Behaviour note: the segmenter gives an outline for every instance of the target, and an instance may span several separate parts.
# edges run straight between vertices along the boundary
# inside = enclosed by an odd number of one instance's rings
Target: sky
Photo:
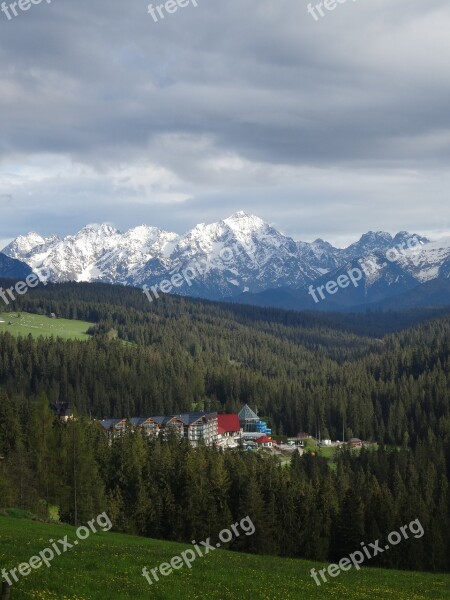
[[[447,0],[345,0],[320,16],[315,1],[297,0],[195,0],[171,14],[163,7],[157,21],[148,12],[148,2],[141,0],[45,0],[13,15],[8,0],[0,17],[0,245],[33,229],[44,235],[74,233],[88,223],[110,222],[121,230],[145,223],[182,234],[198,223],[218,221],[240,210],[255,214],[297,240],[311,241],[319,237],[341,246],[351,243],[367,230],[410,231],[436,238],[449,234],[450,82],[450,6]]]

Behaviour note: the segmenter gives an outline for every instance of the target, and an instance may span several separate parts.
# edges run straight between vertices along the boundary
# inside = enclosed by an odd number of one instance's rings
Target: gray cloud
[[[121,229],[143,222],[182,232],[198,222],[220,219],[239,209],[252,211],[299,239],[351,240],[366,229],[410,229],[437,234],[449,230],[448,196],[450,145],[450,82],[448,77],[450,8],[444,0],[367,0],[343,4],[316,23],[306,11],[306,0],[198,0],[199,7],[189,7],[154,24],[144,0],[76,0],[55,0],[37,5],[10,21],[0,12],[0,109],[2,117],[0,140],[0,194],[14,197],[2,211],[0,237],[5,239],[34,228],[44,233],[68,233],[92,221],[112,221]]]

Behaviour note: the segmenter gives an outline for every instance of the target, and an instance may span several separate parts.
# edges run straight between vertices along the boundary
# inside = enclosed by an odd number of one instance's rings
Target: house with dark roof
[[[110,439],[112,439],[120,435],[128,428],[143,431],[146,435],[156,437],[167,438],[169,432],[174,432],[181,438],[187,438],[193,446],[197,446],[201,441],[207,445],[212,445],[217,443],[218,435],[218,426],[217,413],[213,412],[211,413],[197,412],[195,413],[187,413],[176,415],[145,417],[135,417],[128,419],[107,419],[99,421],[100,426],[101,426]]]
[[[218,435],[218,416],[216,412],[210,413],[196,412],[171,416],[163,423],[164,427],[176,427],[182,433],[182,437],[186,438],[195,446],[202,442],[207,445],[212,445],[217,443]]]
[[[121,435],[127,428],[128,422],[126,419],[106,419],[98,422],[110,440]]]
[[[352,448],[362,447],[363,443],[362,442],[359,438],[351,438],[348,443]]]
[[[143,430],[147,435],[152,436],[158,436],[162,428],[165,417],[141,417],[137,418],[132,418],[128,420],[133,428],[139,428]]]
[[[61,402],[57,401],[59,402],[50,403],[50,408],[54,411],[56,415],[61,421],[66,422],[73,417],[73,413],[72,406],[67,402]]]

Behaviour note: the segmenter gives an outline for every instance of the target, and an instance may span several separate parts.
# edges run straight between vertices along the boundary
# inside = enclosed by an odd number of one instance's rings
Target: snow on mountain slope
[[[140,284],[155,285],[163,278],[174,272],[181,272],[196,262],[200,264],[202,272],[191,286],[184,286],[178,289],[178,293],[214,298],[222,298],[247,290],[256,291],[267,289],[267,285],[303,285],[315,278],[319,272],[299,258],[296,243],[273,228],[257,217],[240,212],[227,219],[211,224],[201,224],[179,238],[173,248],[172,252],[149,262],[136,274],[136,282]]]
[[[32,267],[34,271],[45,277],[49,276],[52,281],[100,281],[114,283],[131,283],[133,272],[155,255],[159,254],[169,242],[176,238],[176,234],[165,232],[153,227],[142,226],[131,229],[124,234],[107,224],[97,225],[91,223],[74,235],[70,235],[62,239],[55,237],[45,239],[34,233],[17,239],[5,249],[5,254],[17,256]]]
[[[45,238],[34,232],[27,233],[29,234],[19,236],[12,242],[4,248],[3,253],[9,256],[9,257],[21,260],[39,247],[50,244],[60,239],[56,236]]]
[[[108,224],[88,225],[75,234],[61,238],[54,236],[45,238],[34,232],[20,236],[3,250],[5,254],[26,263],[42,276],[53,281],[97,281],[139,286],[158,286],[162,281],[195,265],[201,265],[201,271],[190,285],[186,284],[173,291],[180,294],[219,299],[238,295],[246,291],[256,293],[273,288],[287,288],[306,289],[313,282],[328,277],[354,263],[365,264],[365,289],[376,286],[381,298],[383,290],[400,285],[411,285],[439,277],[448,277],[450,272],[450,238],[436,243],[403,231],[393,237],[387,232],[369,232],[347,248],[339,250],[320,238],[312,243],[297,242],[281,233],[256,216],[238,212],[230,217],[213,224],[199,224],[182,236],[146,225],[135,227],[123,233]],[[400,249],[394,262],[386,260],[387,252],[394,247]],[[416,236],[420,242],[411,250],[404,250],[408,242]]]
[[[97,265],[102,274],[102,281],[124,284],[136,284],[143,265],[156,256],[161,256],[176,240],[178,236],[173,233],[163,231],[157,228],[143,225],[129,230],[120,236],[120,241],[113,249],[106,252],[97,260]]]
[[[450,259],[450,236],[440,240],[419,245],[404,252],[398,261],[400,265],[420,282],[423,283],[441,276],[448,276],[443,273],[444,264]]]
[[[318,239],[311,243],[301,242],[297,242],[297,245],[300,257],[309,264],[315,265],[319,272],[323,274],[336,269],[344,263],[343,250],[334,247],[329,243],[321,239]]]
[[[120,233],[108,224],[100,225],[87,225],[75,235],[37,247],[35,252],[30,252],[28,256],[23,258],[36,272],[44,276],[48,275],[52,281],[80,281],[103,280],[103,272],[97,263],[101,257],[117,248],[120,243]]]

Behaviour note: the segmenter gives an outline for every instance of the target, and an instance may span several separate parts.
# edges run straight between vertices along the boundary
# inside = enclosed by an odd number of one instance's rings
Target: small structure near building
[[[351,448],[353,448],[362,447],[363,443],[362,442],[359,438],[351,438],[348,443]]]
[[[272,448],[273,446],[273,440],[267,436],[262,436],[256,440],[256,443],[259,448]]]
[[[54,411],[56,415],[61,421],[66,422],[74,417],[72,407],[69,402],[60,402],[50,403],[50,408]]]

